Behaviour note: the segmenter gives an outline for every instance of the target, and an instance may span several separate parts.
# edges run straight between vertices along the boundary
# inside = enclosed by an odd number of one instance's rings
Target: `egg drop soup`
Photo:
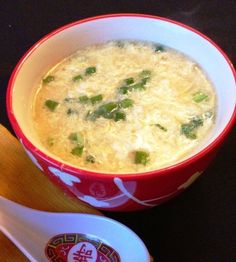
[[[41,143],[44,148],[63,162],[82,169],[107,173],[129,173],[151,171],[172,165],[185,159],[198,149],[210,133],[214,125],[216,106],[216,97],[213,86],[201,68],[193,61],[181,53],[169,48],[152,43],[129,41],[113,41],[103,44],[93,45],[79,50],[56,65],[42,77],[42,81],[38,84],[32,110],[34,127]]]

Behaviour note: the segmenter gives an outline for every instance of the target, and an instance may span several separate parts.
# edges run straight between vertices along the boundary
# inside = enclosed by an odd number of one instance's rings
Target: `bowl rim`
[[[222,56],[223,56],[230,68],[235,81],[236,83],[236,72],[232,63],[224,51],[212,40],[207,36],[196,29],[183,23],[164,17],[154,15],[139,13],[112,13],[109,14],[94,16],[82,19],[69,23],[54,30],[45,35],[27,50],[16,65],[12,72],[8,83],[6,97],[6,102],[7,114],[16,136],[20,139],[23,144],[31,149],[34,154],[38,155],[43,159],[55,166],[60,167],[61,170],[67,172],[72,172],[74,176],[86,176],[105,179],[106,180],[110,180],[116,177],[121,177],[125,180],[134,179],[138,180],[144,177],[148,176],[148,178],[165,175],[173,170],[177,171],[177,170],[185,168],[193,162],[197,161],[208,153],[222,143],[224,139],[233,127],[236,122],[236,104],[230,119],[220,134],[209,144],[193,155],[185,159],[167,167],[149,171],[141,172],[127,173],[97,172],[79,168],[49,156],[35,146],[24,134],[14,114],[12,104],[12,95],[14,83],[17,76],[26,59],[36,50],[38,46],[42,44],[53,36],[67,29],[84,23],[102,19],[124,17],[151,19],[155,19],[179,26],[196,34],[215,47]]]

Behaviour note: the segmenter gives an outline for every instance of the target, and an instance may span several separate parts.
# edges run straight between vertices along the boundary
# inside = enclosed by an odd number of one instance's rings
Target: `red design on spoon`
[[[45,251],[47,258],[52,262],[81,262],[79,261],[88,262],[121,262],[120,257],[118,253],[111,247],[105,244],[101,241],[99,239],[82,234],[74,233],[67,233],[61,234],[55,236],[50,239],[46,246]]]

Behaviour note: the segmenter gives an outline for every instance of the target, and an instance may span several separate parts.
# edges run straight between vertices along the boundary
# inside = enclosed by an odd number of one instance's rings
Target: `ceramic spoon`
[[[148,252],[144,244],[136,234],[124,225],[114,220],[101,216],[87,214],[69,213],[53,213],[34,210],[15,203],[0,196],[0,229],[32,262],[57,261],[56,258],[61,258],[61,261],[105,261],[103,262],[116,261],[128,262],[132,261],[141,262],[146,262],[150,261]]]

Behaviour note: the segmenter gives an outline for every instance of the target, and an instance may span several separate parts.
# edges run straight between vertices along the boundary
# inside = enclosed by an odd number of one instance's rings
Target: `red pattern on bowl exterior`
[[[235,102],[236,98],[235,83],[235,72],[228,58],[218,46],[208,38],[199,32],[183,24],[164,18],[140,14],[113,14],[85,19],[65,26],[49,34],[33,46],[22,58],[13,72],[9,82],[7,93],[7,108],[10,121],[17,136],[31,159],[55,185],[59,186],[64,192],[100,209],[112,211],[129,211],[148,208],[158,205],[176,196],[188,186],[206,169],[235,122],[236,117]],[[194,45],[195,41],[200,42],[194,47],[196,51],[187,50],[187,54],[191,56],[195,52],[199,52],[199,60],[195,56],[194,59],[206,66],[209,75],[219,86],[227,80],[227,92],[231,94],[223,96],[219,103],[217,127],[213,138],[208,141],[204,147],[193,155],[177,164],[156,171],[134,174],[105,174],[88,171],[73,167],[49,155],[38,146],[31,133],[27,116],[26,117],[27,104],[25,96],[30,89],[24,91],[21,83],[27,82],[26,86],[36,82],[35,77],[40,71],[42,76],[55,62],[62,59],[55,54],[62,52],[62,58],[78,48],[70,43],[70,47],[65,53],[63,47],[65,41],[76,34],[85,40],[81,40],[81,46],[98,41],[113,40],[116,36],[116,30],[118,36],[125,32],[126,39],[130,32],[133,38],[150,41],[152,36],[149,31],[156,33],[160,29],[164,40],[161,42],[162,36],[157,36],[159,43],[167,45],[168,41],[172,42],[181,48],[180,42],[185,40],[178,39],[178,34],[187,39]],[[220,71],[225,70],[227,76],[214,80],[214,67],[204,60],[208,55],[212,58],[220,61],[218,66]],[[52,62],[45,66],[37,62],[44,58],[39,54],[52,54]],[[168,40],[170,35],[176,32],[176,40]],[[18,100],[19,94],[23,94],[20,103]],[[222,120],[222,114],[227,115],[226,120]],[[108,33],[108,29],[115,27],[114,30]],[[201,47],[206,53],[201,55]],[[228,107],[223,109],[226,102]],[[224,92],[219,89],[218,93]],[[62,46],[57,44],[63,42]],[[28,77],[25,79],[26,71]],[[212,53],[208,54],[209,49]],[[202,44],[206,46],[199,47]]]

